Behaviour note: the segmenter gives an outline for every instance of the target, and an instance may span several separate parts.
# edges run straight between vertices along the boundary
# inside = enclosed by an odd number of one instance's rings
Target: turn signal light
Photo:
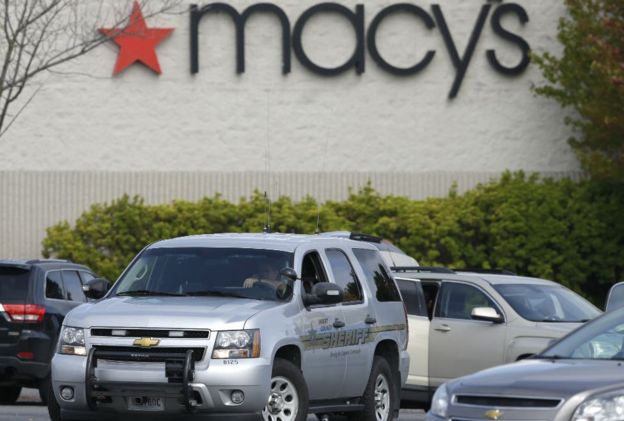
[[[12,321],[16,323],[38,323],[42,321],[46,311],[45,307],[29,304],[4,304],[3,307],[5,311],[9,316]]]

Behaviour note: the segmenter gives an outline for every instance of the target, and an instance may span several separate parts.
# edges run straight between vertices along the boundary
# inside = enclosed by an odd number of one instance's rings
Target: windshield
[[[564,287],[555,285],[515,284],[499,284],[493,286],[520,316],[528,320],[538,322],[585,322],[598,316],[600,311],[580,296]]]
[[[541,353],[537,358],[574,359],[615,359],[620,360],[624,359],[624,309],[620,309],[606,314],[583,326]]]
[[[293,253],[269,250],[236,248],[155,248],[144,251],[116,284],[113,294],[120,296],[147,296],[152,295],[175,296],[222,296],[263,300],[287,300],[292,293],[292,282],[279,274],[280,270],[293,265]]]
[[[13,267],[0,267],[0,303],[24,303],[26,300],[29,287],[29,283],[30,271],[24,269]]]

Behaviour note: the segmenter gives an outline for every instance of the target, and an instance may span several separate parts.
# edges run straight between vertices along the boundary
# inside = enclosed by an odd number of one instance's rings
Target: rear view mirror
[[[471,312],[471,318],[475,320],[487,321],[495,323],[503,323],[503,318],[494,308],[490,307],[474,307]]]
[[[607,301],[605,307],[605,311],[611,311],[619,308],[624,307],[624,282],[619,282],[612,286],[609,292],[607,297]]]
[[[293,269],[289,267],[285,267],[280,270],[280,275],[294,282],[297,278],[298,277],[297,272]]]
[[[84,283],[82,288],[84,293],[87,298],[92,299],[99,299],[105,296],[110,288],[110,283],[106,279],[102,278],[94,278]]]

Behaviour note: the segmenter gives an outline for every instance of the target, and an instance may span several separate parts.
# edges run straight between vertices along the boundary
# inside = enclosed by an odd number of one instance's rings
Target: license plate
[[[143,396],[139,397],[130,397],[128,401],[128,409],[136,411],[164,411],[165,407],[163,398],[157,397],[152,397]]]

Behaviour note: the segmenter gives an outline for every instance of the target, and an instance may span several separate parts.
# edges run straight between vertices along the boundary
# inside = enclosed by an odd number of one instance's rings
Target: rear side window
[[[355,256],[362,267],[370,285],[376,287],[375,296],[378,301],[383,302],[401,301],[401,297],[395,284],[379,253],[375,250],[361,249],[353,249]]]
[[[26,301],[29,287],[30,272],[31,271],[13,267],[0,267],[0,303],[22,303]]]
[[[51,271],[47,273],[46,280],[46,298],[53,299],[64,299],[63,286],[62,279],[60,271]]]
[[[397,283],[406,306],[407,311],[409,315],[421,316],[428,317],[422,286],[417,282],[397,279]]]
[[[336,284],[343,289],[344,303],[363,302],[363,296],[361,288],[355,273],[346,255],[341,250],[335,249],[327,249],[326,254],[329,260],[330,265]]]

